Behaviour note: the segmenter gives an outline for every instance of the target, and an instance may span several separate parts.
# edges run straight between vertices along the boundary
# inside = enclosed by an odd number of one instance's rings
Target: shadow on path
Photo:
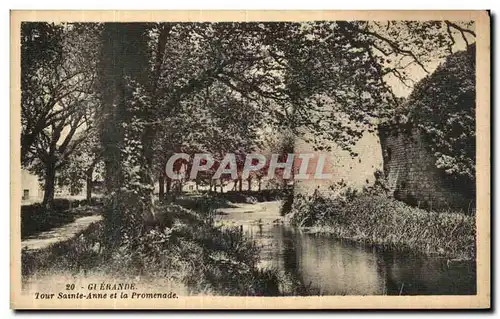
[[[102,219],[102,216],[98,215],[93,215],[82,217],[77,219],[72,223],[37,234],[36,237],[27,239],[21,241],[21,248],[23,249],[32,250],[43,249],[53,244],[71,239],[78,233],[86,229],[89,225]]]

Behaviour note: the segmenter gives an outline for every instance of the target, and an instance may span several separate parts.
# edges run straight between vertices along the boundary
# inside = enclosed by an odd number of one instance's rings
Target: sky
[[[413,84],[408,87],[402,84],[401,81],[393,76],[387,76],[387,82],[392,88],[395,95],[399,97],[408,97],[412,90],[412,87],[428,74],[419,66],[414,64],[408,67],[409,74],[410,74],[413,80]],[[455,43],[452,48],[454,52],[465,50],[466,44],[458,32],[453,32]],[[425,63],[426,68],[431,74],[445,59],[445,57],[441,58],[430,58],[429,63]],[[466,34],[469,44],[474,42],[473,36]]]

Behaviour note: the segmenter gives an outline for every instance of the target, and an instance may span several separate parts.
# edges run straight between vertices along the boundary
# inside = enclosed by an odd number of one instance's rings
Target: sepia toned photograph
[[[151,11],[11,11],[11,307],[17,309],[227,309],[490,308],[490,63],[489,16],[487,11],[343,11]]]

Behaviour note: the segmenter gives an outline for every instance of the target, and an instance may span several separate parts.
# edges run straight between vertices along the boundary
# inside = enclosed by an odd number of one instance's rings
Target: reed
[[[338,199],[321,196],[296,196],[292,209],[288,217],[293,224],[299,227],[307,227],[310,232],[329,234],[336,237],[386,247],[392,249],[404,250],[418,254],[434,255],[461,260],[471,260],[475,259],[476,248],[475,244],[476,233],[475,220],[474,216],[452,211],[440,212],[425,210],[413,207],[389,197],[383,196],[361,194],[349,200]]]

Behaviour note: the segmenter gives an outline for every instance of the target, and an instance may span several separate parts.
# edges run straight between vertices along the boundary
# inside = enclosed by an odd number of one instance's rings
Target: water
[[[248,236],[256,241],[261,248],[260,262],[259,266],[263,268],[273,268],[290,276],[307,288],[312,294],[331,295],[450,295],[476,294],[475,264],[471,262],[448,261],[447,259],[426,257],[415,257],[404,253],[385,250],[335,239],[325,235],[309,234],[279,223],[279,202],[267,202],[256,204],[242,204],[235,208],[223,209],[220,222],[226,224],[240,225]]]

